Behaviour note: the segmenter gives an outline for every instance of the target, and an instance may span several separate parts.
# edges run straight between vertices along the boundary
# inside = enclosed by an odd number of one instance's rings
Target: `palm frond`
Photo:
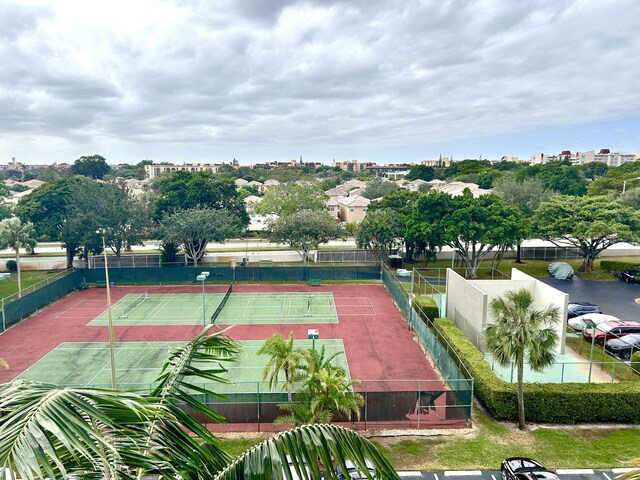
[[[320,464],[326,469],[326,478],[336,479],[334,465],[340,465],[346,472],[345,460],[350,459],[366,473],[365,459],[369,459],[377,469],[379,478],[399,480],[399,477],[385,458],[381,455],[373,444],[353,431],[345,428],[333,425],[316,424],[299,427],[279,434],[247,451],[216,476],[214,480],[267,480],[289,478],[287,463],[287,455],[290,457],[298,475],[307,480],[320,478]],[[303,465],[309,467],[309,475]]]
[[[153,470],[165,467],[155,453],[144,458],[138,453],[143,447],[146,427],[151,418],[161,418],[166,413],[140,396],[132,393],[93,389],[73,389],[23,380],[3,385],[0,391],[0,409],[3,413],[0,423],[0,464],[16,472],[20,478],[29,480],[38,478],[66,476],[70,471],[77,471],[79,475],[94,475],[104,478],[123,477],[121,469],[125,465]]]

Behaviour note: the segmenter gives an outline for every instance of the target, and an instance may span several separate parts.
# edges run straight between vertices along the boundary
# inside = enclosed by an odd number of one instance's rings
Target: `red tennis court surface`
[[[318,329],[322,339],[343,338],[351,379],[376,381],[367,383],[368,392],[403,389],[399,383],[386,383],[392,380],[405,380],[413,386],[416,381],[429,381],[430,387],[422,389],[435,391],[447,389],[412,336],[406,323],[382,285],[332,285],[313,286],[297,285],[234,285],[234,293],[273,292],[333,292],[339,320],[337,324],[270,324],[234,325],[227,334],[236,340],[265,340],[277,332],[287,337],[292,330],[296,339],[307,339],[307,329]],[[63,342],[108,342],[108,331],[106,326],[87,326],[87,324],[106,309],[106,292],[104,288],[89,288],[63,298],[0,335],[0,353],[10,366],[8,370],[0,369],[0,383],[11,380]],[[202,325],[164,325],[142,326],[114,326],[115,342],[189,341],[202,330]],[[115,287],[111,289],[113,305],[126,294],[147,292],[152,293],[197,293],[202,291],[200,286],[171,286]],[[226,286],[207,286],[205,291],[224,293]]]

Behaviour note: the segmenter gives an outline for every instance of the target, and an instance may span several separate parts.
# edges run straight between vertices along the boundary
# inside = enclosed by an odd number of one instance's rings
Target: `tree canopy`
[[[324,212],[304,210],[282,217],[269,221],[265,235],[268,240],[275,243],[287,244],[300,253],[302,258],[305,258],[310,248],[315,248],[319,245],[344,236],[344,230],[336,221],[336,220]]]
[[[105,158],[99,155],[93,155],[89,156],[83,156],[76,160],[70,168],[71,175],[80,175],[88,177],[92,179],[101,179],[111,170]]]
[[[465,189],[463,195],[452,197],[445,193],[436,192],[423,195],[418,201],[409,221],[409,228],[414,238],[418,238],[426,243],[439,247],[446,245],[452,248],[465,263],[467,277],[476,278],[480,263],[494,247],[502,247],[515,245],[524,238],[527,230],[526,221],[518,209],[505,204],[495,195],[483,195],[475,199],[469,190]]]
[[[435,172],[434,168],[429,166],[423,165],[413,165],[408,174],[403,178],[406,180],[413,180],[420,179],[425,181],[429,181],[435,179]]]
[[[240,198],[233,180],[216,176],[209,172],[190,172],[185,170],[176,172],[157,181],[155,185],[158,191],[158,197],[156,203],[156,216],[159,220],[166,213],[172,213],[178,210],[197,208],[209,208],[219,210],[225,210],[230,214],[237,218],[241,227],[248,225],[249,219],[244,203]]]
[[[326,201],[329,197],[323,191],[318,183],[297,183],[295,184],[283,184],[271,187],[267,189],[261,202],[258,203],[255,208],[256,213],[263,215],[270,214],[274,214],[282,216],[287,216],[302,210],[317,211],[326,211]]]
[[[376,209],[368,212],[364,219],[356,226],[356,241],[358,248],[362,248],[373,252],[379,260],[386,258],[391,252],[401,246],[404,229],[404,224],[397,214],[391,209]]]
[[[584,258],[580,269],[583,273],[593,270],[593,262],[602,251],[614,244],[624,242],[637,243],[640,239],[640,213],[633,208],[604,196],[578,198],[571,196],[553,196],[548,202],[541,203],[533,218],[533,229],[535,234],[559,246],[575,246]]]
[[[361,195],[369,199],[377,199],[394,192],[399,189],[398,185],[394,182],[386,180],[376,177],[368,183]]]

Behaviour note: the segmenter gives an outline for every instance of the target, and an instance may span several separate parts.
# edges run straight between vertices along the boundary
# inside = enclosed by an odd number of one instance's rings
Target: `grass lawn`
[[[59,270],[48,271],[42,270],[30,270],[28,271],[22,271],[21,275],[22,288],[26,295],[34,290],[27,288],[51,276],[59,274]],[[18,292],[17,273],[12,273],[10,278],[0,281],[0,298],[5,298]]]
[[[465,435],[455,435],[450,436],[401,438],[395,437],[375,438],[374,442],[381,448],[396,470],[434,470],[499,469],[501,461],[508,457],[517,456],[532,457],[550,468],[602,468],[638,466],[640,454],[640,428],[617,428],[613,427],[591,428],[564,427],[560,428],[542,428],[521,432],[516,427],[495,422],[476,411],[474,417],[476,432]],[[222,448],[235,457],[260,441],[255,439],[222,439]]]

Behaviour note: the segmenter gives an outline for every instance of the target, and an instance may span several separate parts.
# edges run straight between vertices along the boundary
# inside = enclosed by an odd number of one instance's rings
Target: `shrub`
[[[612,272],[621,272],[625,270],[634,270],[640,269],[640,264],[636,263],[628,262],[624,262],[608,260],[602,260],[600,263],[601,270]]]
[[[434,320],[440,316],[439,311],[438,305],[432,297],[422,295],[424,296],[416,296],[413,301],[414,305],[420,308],[416,309],[421,316],[426,315],[430,320]]]
[[[524,389],[526,417],[528,421],[561,423],[602,422],[640,423],[640,382],[621,382],[604,384],[570,383],[525,383]],[[497,420],[517,421],[517,412],[516,385],[504,381],[493,372],[481,353],[467,339],[450,319],[437,319],[436,324],[470,371],[475,380],[474,387],[476,397]]]
[[[6,262],[6,267],[9,272],[16,272],[17,270],[17,264],[15,260],[11,259]]]
[[[635,370],[640,370],[640,350],[634,352],[631,360],[633,368],[637,369]]]

